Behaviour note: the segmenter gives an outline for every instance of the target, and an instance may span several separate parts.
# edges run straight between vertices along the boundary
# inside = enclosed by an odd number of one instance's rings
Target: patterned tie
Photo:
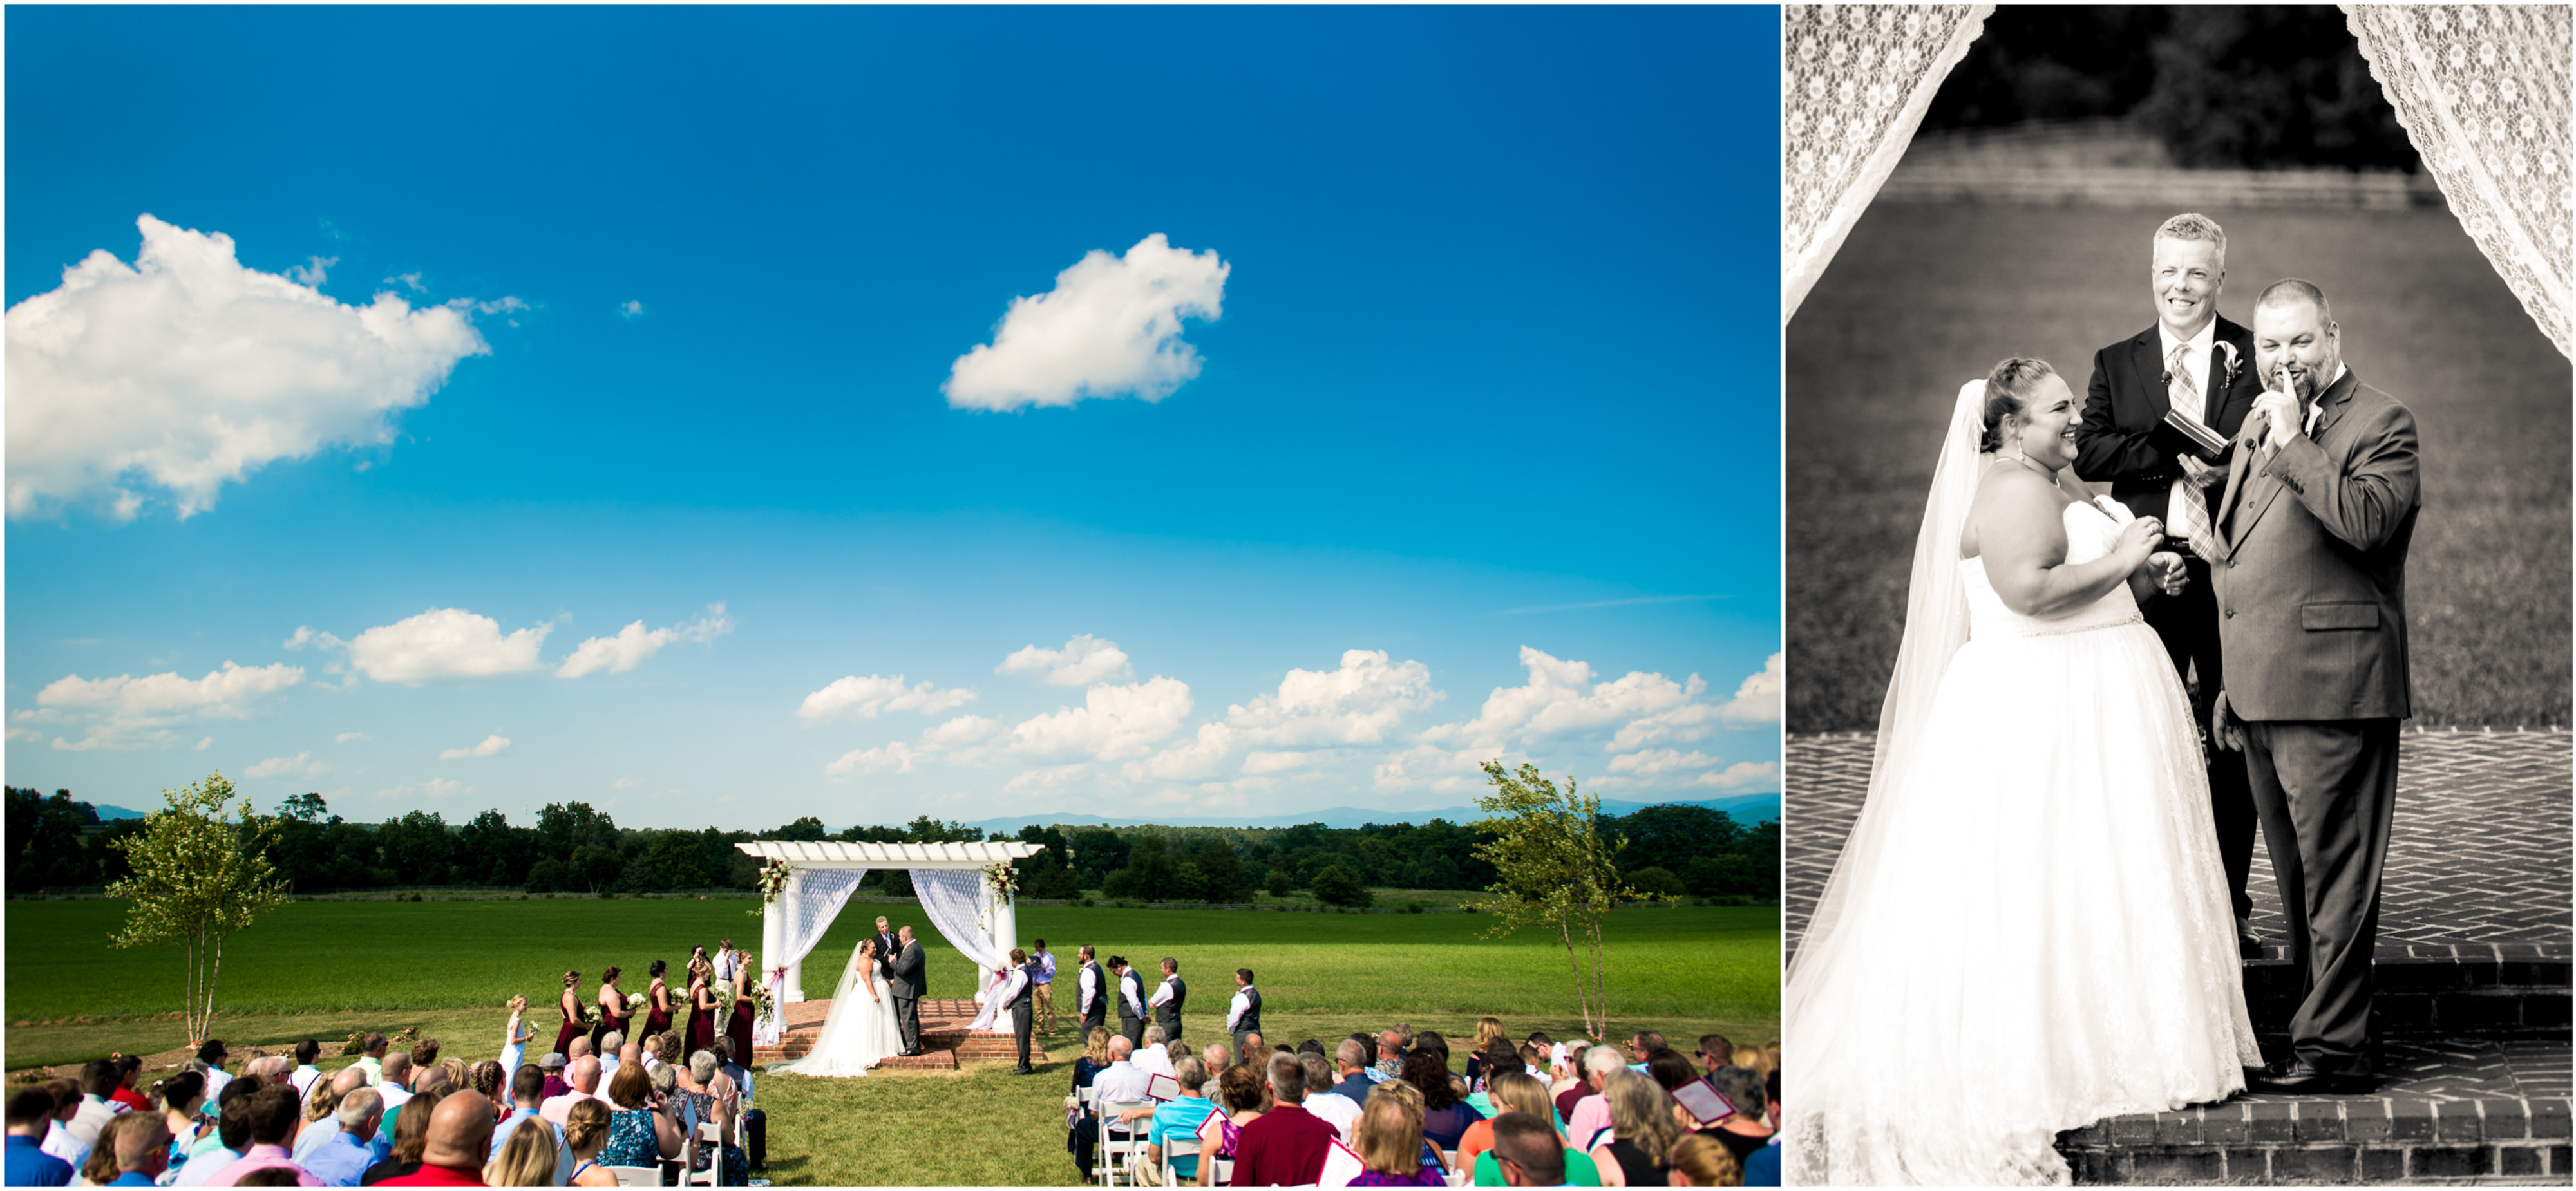
[[[2206,562],[2216,562],[2218,551],[2213,528],[2206,504],[2199,489],[2186,478],[2179,477],[2171,484],[2167,521],[2168,534],[2182,538],[2193,552]],[[2201,402],[2196,383],[2187,366],[2184,346],[2177,345],[2167,359],[2168,397],[2174,409],[2197,421]]]

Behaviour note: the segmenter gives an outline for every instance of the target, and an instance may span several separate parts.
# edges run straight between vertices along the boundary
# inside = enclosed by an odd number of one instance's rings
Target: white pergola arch
[[[1015,898],[983,881],[982,870],[1035,855],[1043,845],[1022,842],[878,843],[751,841],[736,844],[739,851],[762,860],[786,864],[792,870],[778,901],[764,906],[760,963],[764,970],[786,969],[778,993],[779,1004],[806,999],[801,984],[801,962],[857,885],[860,876],[870,869],[905,869],[911,876],[931,927],[979,969],[991,967],[1016,944]]]

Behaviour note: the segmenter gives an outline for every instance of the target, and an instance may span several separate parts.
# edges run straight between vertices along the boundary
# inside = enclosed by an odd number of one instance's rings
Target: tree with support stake
[[[1475,801],[1488,817],[1472,825],[1493,837],[1477,846],[1476,855],[1494,866],[1498,878],[1472,908],[1497,914],[1499,921],[1481,937],[1498,939],[1530,925],[1549,928],[1563,940],[1588,1033],[1597,1042],[1609,1029],[1601,929],[1603,915],[1622,900],[1668,900],[1627,887],[1612,860],[1626,841],[1616,835],[1605,838],[1598,829],[1599,797],[1579,795],[1571,774],[1562,792],[1530,763],[1514,772],[1494,760],[1481,765],[1495,791]]]
[[[107,896],[127,902],[126,921],[110,942],[118,948],[168,943],[184,948],[188,971],[183,1017],[191,1042],[209,1037],[223,943],[228,936],[248,928],[259,913],[285,903],[285,890],[266,855],[276,835],[275,822],[257,815],[249,798],[239,802],[237,823],[225,821],[225,805],[235,790],[219,772],[191,786],[162,792],[168,807],[148,816],[142,830],[115,842],[132,867],[133,876],[109,885]]]

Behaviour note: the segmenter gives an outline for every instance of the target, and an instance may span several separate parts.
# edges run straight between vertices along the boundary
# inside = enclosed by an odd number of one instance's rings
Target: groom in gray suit
[[[2213,714],[2213,734],[2224,747],[2240,747],[2289,926],[2291,950],[2306,991],[2289,1027],[2296,1055],[2251,1083],[2254,1091],[2365,1093],[2375,1086],[2367,1040],[2379,893],[2394,808],[2400,722],[2411,714],[2403,572],[2419,506],[2417,427],[2408,408],[2358,379],[2341,361],[2339,333],[2324,294],[2309,282],[2278,281],[2258,299],[2252,324],[2259,365],[2269,386],[2246,417],[2217,513],[2222,557],[2212,569],[2227,682]]]
[[[898,935],[901,946],[888,975],[888,983],[899,1028],[903,1057],[920,1055],[919,999],[926,988],[925,956],[921,945],[915,938],[909,925],[900,928]]]

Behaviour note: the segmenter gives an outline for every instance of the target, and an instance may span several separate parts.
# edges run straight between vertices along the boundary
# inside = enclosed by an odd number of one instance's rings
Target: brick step
[[[2374,958],[2373,1033],[2384,1036],[2428,1034],[2455,1037],[2563,1035],[2570,1028],[2571,976],[2570,948],[2564,945],[2515,944],[2442,946],[2394,944],[2381,946]],[[2268,958],[2245,964],[2246,992],[2250,1014],[2256,1023],[2286,1023],[2304,993],[2283,948],[2272,947]]]

